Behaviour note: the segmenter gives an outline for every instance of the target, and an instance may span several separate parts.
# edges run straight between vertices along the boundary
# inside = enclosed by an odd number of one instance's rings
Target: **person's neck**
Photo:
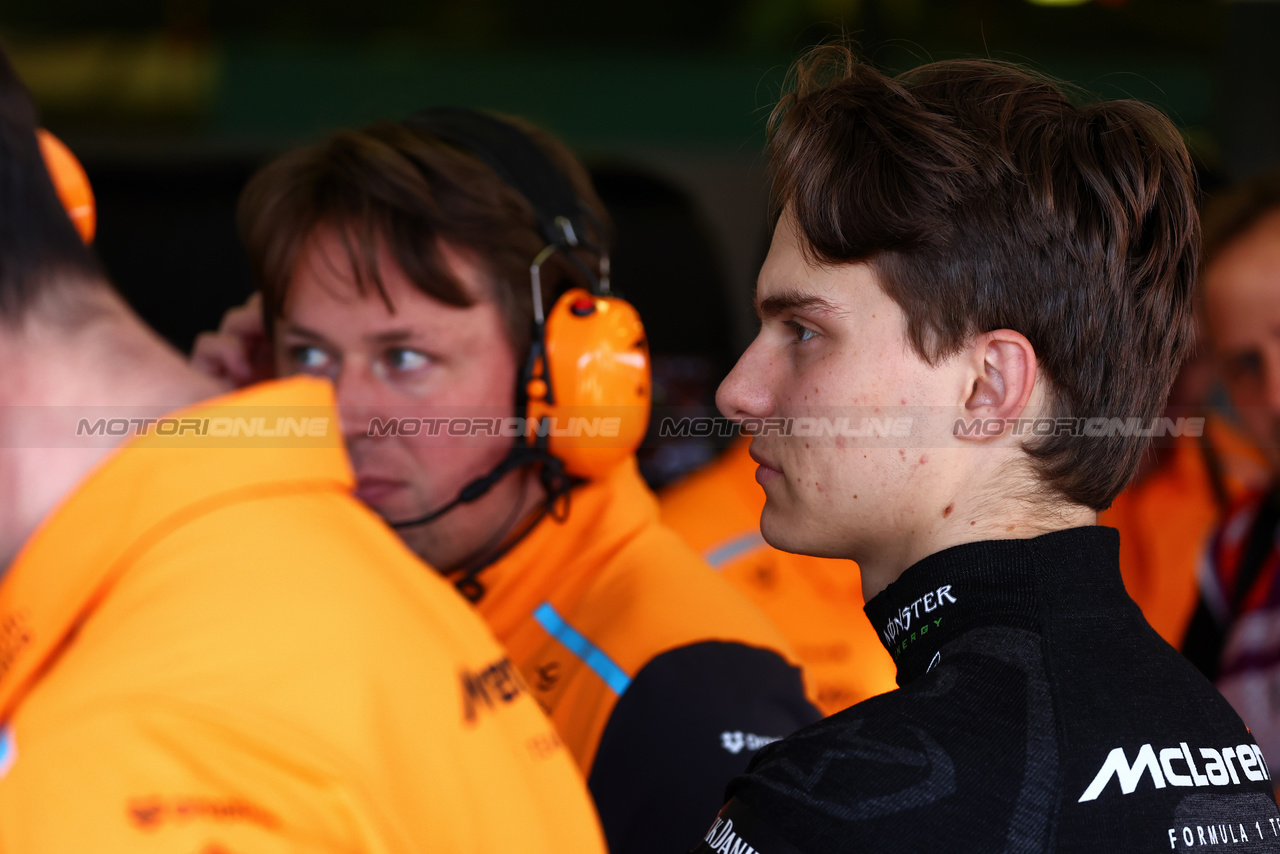
[[[49,285],[17,326],[6,331],[0,341],[6,357],[6,376],[0,392],[8,398],[25,396],[27,405],[64,406],[143,406],[176,409],[229,390],[229,386],[192,368],[186,358],[141,320],[118,294],[105,282],[71,280]]]
[[[1097,524],[1097,512],[1088,507],[1065,501],[1035,503],[1024,500],[1008,499],[994,506],[989,502],[970,502],[971,512],[955,511],[929,526],[921,525],[898,539],[854,557],[860,567],[864,597],[869,600],[882,591],[912,565],[929,556],[954,546],[990,540],[1027,539],[1055,531]]]
[[[0,399],[8,413],[0,422],[7,473],[2,487],[15,523],[0,545],[0,565],[7,566],[17,549],[41,521],[94,468],[126,438],[77,441],[76,422],[92,407],[141,407],[149,413],[178,409],[225,391],[221,385],[190,368],[185,359],[139,320],[115,294],[103,288],[84,293],[80,316],[73,324],[52,320],[40,311],[33,311],[18,329],[0,333],[0,349],[6,365],[0,388]]]

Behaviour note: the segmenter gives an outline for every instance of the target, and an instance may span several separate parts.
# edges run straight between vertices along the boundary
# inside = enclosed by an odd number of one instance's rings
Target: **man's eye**
[[[816,337],[817,333],[813,330],[793,320],[786,321],[786,325],[790,327],[796,338],[797,342],[804,342]]]
[[[301,345],[288,348],[288,353],[291,364],[301,371],[320,374],[328,373],[334,361],[327,352],[318,347],[310,345]]]
[[[385,361],[392,371],[399,372],[410,372],[422,369],[430,363],[430,357],[419,351],[406,348],[392,348],[385,353]]]

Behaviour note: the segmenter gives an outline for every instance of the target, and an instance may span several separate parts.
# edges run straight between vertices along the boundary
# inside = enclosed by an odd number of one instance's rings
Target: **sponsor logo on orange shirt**
[[[157,796],[132,798],[127,805],[126,812],[132,823],[140,829],[153,830],[168,822],[184,822],[194,820],[207,820],[219,822],[249,822],[272,828],[278,826],[279,822],[275,816],[266,810],[245,800],[234,798],[182,797],[165,798]]]
[[[473,726],[481,709],[493,710],[512,702],[527,690],[521,675],[509,658],[504,658],[478,671],[463,670],[460,675],[464,722]]]

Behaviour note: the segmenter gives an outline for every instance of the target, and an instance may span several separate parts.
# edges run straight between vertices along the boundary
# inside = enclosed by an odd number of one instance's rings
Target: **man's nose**
[[[363,360],[345,360],[340,371],[334,378],[336,395],[343,435],[349,441],[376,435],[369,430],[373,419],[382,416],[389,417],[393,414],[389,409],[385,398],[383,385]]]
[[[721,414],[735,422],[748,418],[763,418],[773,413],[775,398],[770,386],[772,363],[758,337],[743,354],[717,390],[716,403]]]

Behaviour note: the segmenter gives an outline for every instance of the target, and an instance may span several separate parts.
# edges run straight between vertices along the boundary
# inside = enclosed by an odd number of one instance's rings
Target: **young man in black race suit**
[[[1008,65],[984,61],[938,62],[890,79],[840,47],[829,45],[798,64],[795,87],[773,114],[770,143],[776,228],[755,296],[762,330],[718,392],[720,409],[756,434],[751,449],[767,499],[760,526],[767,541],[784,550],[857,560],[872,622],[897,663],[899,690],[866,701],[763,749],[734,784],[698,851],[816,852],[893,851],[1160,851],[1223,843],[1255,851],[1280,851],[1280,823],[1266,763],[1246,728],[1220,695],[1149,627],[1121,584],[1117,533],[1095,522],[1129,479],[1154,432],[1171,383],[1190,346],[1199,232],[1192,167],[1176,129],[1154,109],[1131,101],[1079,104],[1051,81]],[[885,418],[910,430],[876,430]]]

